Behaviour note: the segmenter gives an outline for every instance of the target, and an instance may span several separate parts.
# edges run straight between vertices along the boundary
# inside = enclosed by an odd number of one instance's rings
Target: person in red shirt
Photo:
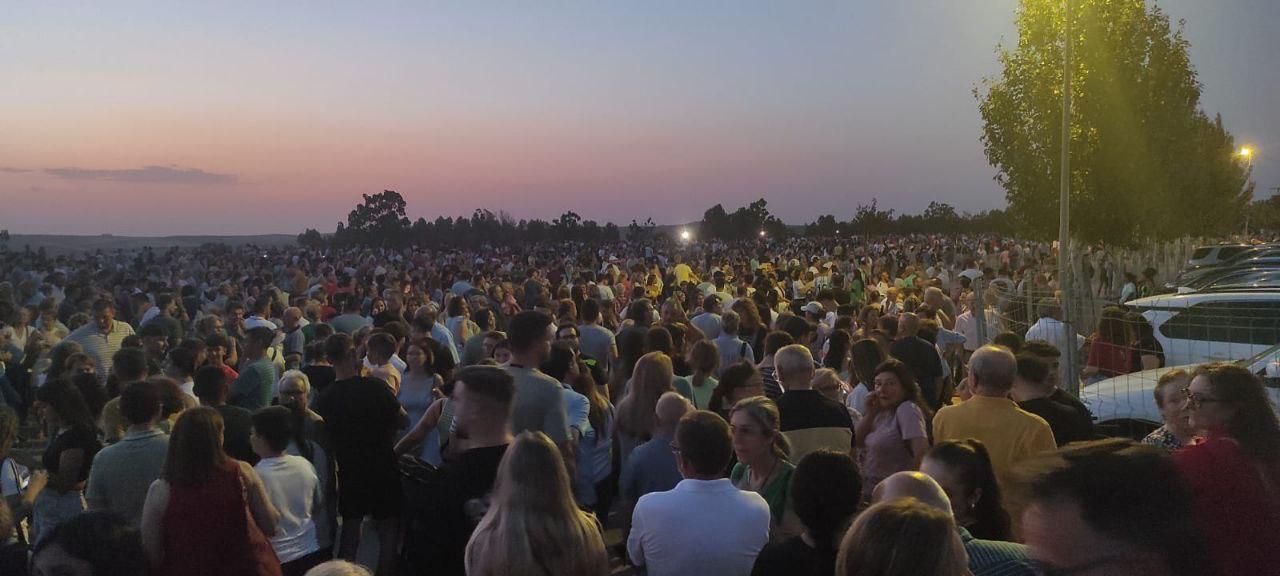
[[[1196,369],[1185,393],[1192,426],[1205,433],[1201,440],[1175,453],[1174,459],[1186,478],[1194,497],[1193,511],[1207,543],[1215,575],[1280,575],[1280,422],[1260,380],[1247,369],[1233,364],[1220,363],[1202,366]]]
[[[1091,382],[1128,373],[1132,366],[1130,340],[1124,318],[1124,311],[1115,307],[1107,307],[1103,312],[1095,332],[1089,339],[1089,349],[1084,374],[1087,381]]]

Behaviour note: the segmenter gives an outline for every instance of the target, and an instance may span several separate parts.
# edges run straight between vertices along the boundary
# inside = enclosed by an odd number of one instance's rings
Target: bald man
[[[674,392],[666,392],[659,399],[655,408],[656,423],[652,438],[633,450],[624,464],[620,480],[620,492],[625,501],[633,503],[645,494],[670,490],[683,479],[670,446],[681,417],[693,410],[693,406],[681,394]]]
[[[1024,545],[1008,542],[975,539],[964,526],[959,526],[958,531],[968,557],[969,569],[974,576],[1031,576],[1035,573],[1028,561],[1027,549]],[[950,500],[942,487],[932,477],[917,471],[902,471],[889,476],[873,489],[872,504],[904,498],[914,498],[925,504],[948,513],[953,513]]]
[[[1020,408],[1010,397],[1017,370],[1017,360],[1007,348],[985,344],[971,356],[968,387],[974,396],[960,404],[944,407],[935,414],[933,421],[935,442],[973,438],[982,442],[988,450],[993,468],[998,478],[1004,481],[1016,463],[1041,453],[1055,450],[1057,446],[1050,426],[1044,419]]]

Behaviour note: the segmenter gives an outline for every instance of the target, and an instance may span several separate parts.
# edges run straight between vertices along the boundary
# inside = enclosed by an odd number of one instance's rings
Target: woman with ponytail
[[[752,576],[794,575],[799,576],[827,576],[834,573],[840,541],[858,508],[861,490],[861,477],[856,465],[847,454],[826,450],[820,450],[806,455],[795,469],[791,484],[792,508],[804,527],[804,533],[785,541],[766,545],[757,558],[752,571]]]
[[[771,516],[771,541],[777,541],[800,533],[799,520],[789,508],[791,483],[795,466],[788,459],[791,450],[789,441],[780,429],[780,415],[775,403],[763,395],[739,400],[731,410],[729,419],[735,456],[739,460],[730,473],[730,481],[740,490],[756,492],[762,496],[769,505]]]
[[[1003,506],[1001,492],[987,450],[981,441],[972,438],[940,442],[927,453],[921,465],[921,471],[936,480],[948,495],[953,511],[953,515],[958,526],[967,530],[974,538],[986,540],[1008,541],[1012,539],[1010,515]]]

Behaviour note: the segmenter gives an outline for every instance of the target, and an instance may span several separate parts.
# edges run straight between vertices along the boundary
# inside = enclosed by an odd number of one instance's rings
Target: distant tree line
[[[633,220],[624,229],[615,224],[585,220],[574,211],[567,211],[554,220],[516,220],[506,213],[477,208],[470,216],[423,218],[411,221],[406,214],[407,203],[400,193],[388,190],[375,194],[364,194],[361,202],[350,211],[345,222],[339,222],[334,232],[327,235],[310,228],[298,236],[298,244],[310,247],[341,246],[379,246],[392,247],[415,245],[447,247],[569,241],[599,243],[648,239],[658,234],[658,227],[651,218],[641,222]],[[707,209],[700,221],[689,226],[701,240],[743,241],[765,235],[772,239],[786,238],[797,233],[809,236],[870,235],[927,233],[1004,233],[1012,230],[1003,210],[994,210],[973,214],[960,214],[949,204],[933,202],[920,214],[895,214],[894,210],[880,210],[875,199],[868,205],[859,205],[851,220],[841,221],[829,213],[802,227],[790,227],[769,212],[767,200],[760,199],[729,212],[720,203]]]

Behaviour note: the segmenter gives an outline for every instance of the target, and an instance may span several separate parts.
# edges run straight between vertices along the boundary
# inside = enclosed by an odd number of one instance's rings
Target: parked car
[[[1224,261],[1253,248],[1253,246],[1248,244],[1220,244],[1216,245],[1198,247],[1194,250],[1190,258],[1187,262],[1187,267],[1191,268],[1200,266],[1211,265]]]
[[[1262,268],[1258,269],[1239,271],[1225,275],[1197,289],[1202,291],[1253,290],[1280,290],[1280,268]]]
[[[1165,355],[1165,365],[1180,365],[1248,358],[1280,342],[1280,290],[1242,290],[1160,295],[1129,301],[1128,306],[1143,316],[1151,325]]]
[[[1155,384],[1163,374],[1178,368],[1190,371],[1200,364],[1187,364],[1179,366],[1170,366],[1121,375],[1085,386],[1081,391],[1080,399],[1089,409],[1100,432],[1106,435],[1139,438],[1162,425],[1162,418],[1154,399]],[[1262,377],[1273,406],[1280,406],[1280,344],[1266,348],[1258,354],[1235,362]]]
[[[1226,266],[1214,269],[1178,288],[1178,292],[1198,291],[1210,289],[1210,287],[1219,285],[1236,287],[1238,286],[1264,283],[1280,273],[1280,265],[1275,266],[1252,266],[1248,267]]]
[[[1227,272],[1252,268],[1280,268],[1280,255],[1272,256],[1268,255],[1248,258],[1183,270],[1171,280],[1165,284],[1166,288],[1175,290],[1187,288],[1204,281],[1207,277],[1215,280],[1217,276]]]

